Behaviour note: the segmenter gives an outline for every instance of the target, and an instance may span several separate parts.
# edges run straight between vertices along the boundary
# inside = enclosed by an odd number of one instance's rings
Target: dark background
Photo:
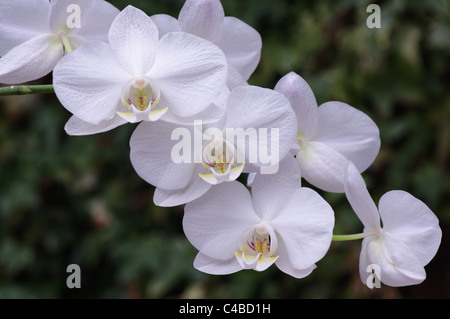
[[[303,279],[293,279],[273,266],[264,272],[244,271],[226,276],[212,276],[199,272],[191,266],[197,252],[184,237],[181,226],[183,207],[168,209],[157,207],[152,202],[153,188],[138,177],[129,161],[129,138],[135,126],[130,124],[96,136],[68,137],[63,128],[70,115],[52,94],[44,95],[5,97],[0,99],[0,298],[450,298],[449,246],[450,214],[449,188],[450,174],[450,30],[449,1],[398,0],[379,2],[382,16],[381,29],[369,29],[366,24],[368,1],[351,0],[323,1],[223,0],[225,14],[243,20],[260,32],[263,42],[261,62],[249,83],[272,89],[281,77],[291,71],[298,73],[310,84],[319,103],[334,100],[345,102],[367,113],[380,127],[382,146],[376,161],[363,175],[376,204],[383,193],[393,189],[405,190],[425,202],[439,218],[444,237],[438,253],[426,268],[427,278],[422,284],[410,287],[369,289],[360,281],[358,270],[360,242],[333,242],[328,253],[311,275]],[[361,233],[362,226],[342,194],[321,193],[336,212],[335,234]],[[150,14],[166,13],[177,17],[184,0],[155,0],[151,1],[109,1],[121,9],[130,3]],[[80,265],[82,277],[81,289],[68,289],[66,267],[74,263]],[[52,83],[50,76],[35,83]]]

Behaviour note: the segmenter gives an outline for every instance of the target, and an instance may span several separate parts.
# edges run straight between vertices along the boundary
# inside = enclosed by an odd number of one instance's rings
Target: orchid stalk
[[[357,240],[362,239],[367,237],[376,235],[375,233],[369,232],[365,232],[363,233],[354,234],[340,235],[333,235],[332,240],[335,241],[346,241]]]
[[[54,89],[53,85],[49,84],[47,85],[23,85],[4,87],[0,87],[0,96],[20,95],[33,94],[43,94],[50,93],[54,94]]]

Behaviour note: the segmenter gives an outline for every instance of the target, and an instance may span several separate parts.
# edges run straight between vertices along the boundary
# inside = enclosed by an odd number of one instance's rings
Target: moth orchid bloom
[[[318,107],[314,94],[305,80],[295,73],[291,72],[285,76],[277,83],[275,90],[286,96],[289,100],[297,116],[298,126],[298,133],[292,151],[295,155],[301,169],[303,178],[311,184],[325,191],[343,193],[344,189],[346,168],[351,160],[358,169],[362,173],[373,163],[380,149],[380,140],[378,127],[366,114],[344,103],[338,102],[327,102]]]
[[[363,239],[360,257],[360,277],[364,284],[367,280],[369,265],[376,265],[380,267],[379,280],[389,286],[395,287],[413,285],[421,283],[426,277],[424,266],[428,264],[435,255],[439,247],[442,235],[438,219],[428,207],[421,201],[405,191],[395,190],[387,192],[380,198],[378,208],[375,205],[358,170],[354,165],[350,164],[347,171],[345,190],[349,202],[364,226],[364,232],[369,236]]]
[[[260,60],[262,45],[261,37],[257,31],[242,21],[234,17],[225,16],[223,7],[219,0],[187,0],[181,10],[177,19],[168,15],[160,14],[151,17],[159,28],[161,37],[167,32],[182,31],[190,33],[208,40],[220,47],[226,56],[229,68],[227,83],[230,89],[240,85],[247,84],[248,79],[255,70]]]
[[[106,41],[109,28],[115,17],[119,14],[119,10],[109,3],[102,0],[55,0],[51,1],[45,0],[0,0],[0,57],[0,83],[9,84],[16,84],[36,80],[50,73],[66,52],[76,49],[82,44],[93,41]]]
[[[138,175],[150,184],[156,187],[154,201],[156,205],[168,207],[184,204],[203,195],[213,186],[225,182],[229,182],[237,179],[247,164],[267,172],[288,154],[297,132],[295,115],[287,99],[281,94],[272,90],[249,85],[234,88],[226,99],[226,116],[215,123],[204,125],[178,126],[174,124],[141,122],[130,139],[131,162]]]
[[[245,269],[262,271],[274,264],[282,271],[296,278],[302,278],[308,275],[316,268],[316,264],[327,252],[331,243],[334,224],[334,213],[329,204],[316,192],[311,189],[300,187],[301,180],[299,168],[293,157],[287,157],[280,164],[280,171],[275,174],[257,174],[250,193],[244,185],[236,181],[221,184],[210,190],[200,198],[186,204],[183,222],[183,229],[189,241],[199,252],[194,262],[194,267],[204,273],[219,275],[229,274]]]
[[[66,125],[66,131],[72,135],[92,134],[106,131],[128,122],[155,121],[160,119],[170,122],[192,122],[192,117],[207,114],[207,110],[226,87],[227,66],[225,56],[219,48],[210,42],[187,33],[179,32],[168,33],[160,39],[157,27],[149,16],[142,11],[129,5],[113,21],[108,35],[109,43],[100,42],[84,45],[71,54],[64,57],[54,70],[54,86],[56,94],[63,106],[74,115]]]

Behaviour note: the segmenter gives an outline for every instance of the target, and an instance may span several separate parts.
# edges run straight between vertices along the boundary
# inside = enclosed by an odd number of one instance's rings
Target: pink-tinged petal
[[[297,190],[301,187],[301,176],[300,169],[294,157],[288,155],[279,163],[280,165],[278,172],[274,174],[257,174],[254,178],[252,185],[252,193],[253,201],[256,213],[264,220],[271,220],[283,211],[283,209]]]
[[[181,157],[188,154],[183,152],[190,152],[193,134],[191,128],[187,127],[181,127],[171,124],[158,121],[156,122],[143,122],[137,126],[130,139],[130,158],[133,166],[139,176],[153,186],[169,190],[180,190],[187,186],[191,181],[193,177],[195,164],[191,155],[186,161]],[[178,152],[173,152],[177,144],[184,147]],[[178,130],[183,135],[174,134]],[[180,156],[175,160],[174,156]]]
[[[233,273],[242,270],[241,266],[234,257],[227,260],[221,260],[212,258],[205,255],[201,253],[198,253],[194,261],[194,268],[205,273],[215,275],[225,275]]]
[[[74,136],[78,136],[91,135],[106,132],[126,123],[128,123],[118,116],[113,117],[111,120],[107,120],[96,125],[89,123],[83,121],[74,116],[73,115],[65,125],[65,130],[68,135]]]
[[[0,58],[15,47],[37,36],[45,34],[49,34],[50,30],[48,24],[48,18],[50,3],[48,0],[0,0],[0,40]]]
[[[314,140],[325,144],[338,152],[354,163],[360,172],[366,170],[373,162],[378,154],[381,145],[379,129],[375,123],[364,113],[349,105],[339,102],[328,102],[321,105],[318,109],[318,122],[313,138]]]
[[[60,31],[66,32],[70,35],[78,35],[90,41],[108,41],[108,33],[112,23],[120,11],[107,1],[101,0],[77,0],[76,2],[72,0],[60,0],[56,1],[52,1],[50,5],[49,20],[50,29],[56,34]],[[76,14],[79,14],[79,20],[77,20]],[[74,22],[79,22],[78,27]]]
[[[0,59],[0,83],[9,84],[17,84],[35,80],[40,78],[50,73],[58,62],[58,60],[62,58],[64,53],[62,45],[50,35],[40,35],[29,40],[17,46]]]
[[[250,163],[258,167],[269,167],[275,165],[286,156],[294,142],[297,130],[295,115],[287,99],[281,94],[272,90],[253,86],[241,86],[232,90],[227,102],[226,136],[227,140],[231,141],[235,140],[237,149],[242,152]]]
[[[241,237],[248,228],[259,223],[260,220],[254,211],[250,194],[246,188],[240,182],[226,182],[213,187],[204,195],[200,198],[186,204],[183,222],[183,228],[186,235],[191,244],[204,254],[211,258],[223,260],[234,258],[235,254],[239,247]]]
[[[275,91],[279,92],[288,98],[296,114],[298,123],[298,130],[303,139],[310,139],[316,128],[318,120],[318,106],[313,92],[308,84],[304,79],[294,72],[290,72],[278,81],[275,87]]]
[[[388,286],[397,287],[413,285],[421,283],[426,277],[425,271],[420,262],[407,246],[401,241],[390,234],[385,232],[382,237],[368,237],[363,240],[360,263],[360,276],[362,281],[366,283],[368,278],[371,274],[366,270],[379,268],[379,278],[381,282]]]
[[[322,143],[318,142],[309,142],[301,148],[300,153],[297,153],[296,158],[300,166],[302,172],[302,176],[311,184],[325,191],[331,192],[342,193],[344,192],[344,186],[346,170],[349,162],[344,156]]]
[[[163,207],[173,207],[182,205],[197,199],[204,195],[211,187],[212,185],[206,182],[198,176],[199,171],[204,170],[201,164],[197,164],[194,171],[192,179],[188,185],[182,189],[176,190],[165,190],[160,188],[156,188],[153,198],[155,205]]]
[[[228,63],[241,74],[245,81],[247,81],[256,68],[260,60],[262,45],[262,40],[260,35],[256,30],[240,20],[233,17],[225,17],[222,35],[218,44],[225,54],[227,58]]]
[[[363,178],[356,167],[351,162],[348,166],[346,174],[345,193],[348,200],[354,211],[365,227],[365,231],[379,232],[380,228],[380,216],[376,206],[367,189],[366,184]]]
[[[168,33],[173,32],[177,32],[182,31],[178,21],[177,19],[173,17],[166,14],[158,14],[150,16],[153,22],[154,22],[158,29],[159,33],[159,37],[160,39],[165,35]]]
[[[149,72],[155,61],[155,52],[158,45],[159,36],[157,27],[150,17],[141,10],[129,5],[116,17],[111,26],[109,33],[109,42],[119,62],[125,70],[134,76],[142,76]]]
[[[224,10],[219,0],[187,0],[181,9],[178,20],[182,30],[189,33],[216,43],[219,40],[222,33],[224,21]]]
[[[298,270],[302,273],[308,273],[317,262],[324,257],[328,250],[331,243],[334,224],[334,212],[330,205],[316,192],[311,189],[302,187],[298,189],[284,207],[270,223],[278,234],[278,250],[275,254],[279,253],[280,257],[277,263],[280,263],[285,270],[294,269]]]
[[[77,117],[83,121],[94,124],[98,124],[106,120],[110,120],[117,115],[116,112],[121,99],[122,89],[131,78],[120,66],[116,59],[111,47],[105,43],[100,42],[87,44],[67,55],[58,63],[53,72],[53,82],[56,95],[63,106]]]
[[[187,33],[179,32],[173,32],[165,35],[160,41],[158,46],[154,65],[147,76],[152,79],[160,89],[161,97],[159,104],[162,107],[168,107],[171,112],[180,117],[191,117],[203,111],[220,96],[223,91],[226,84],[227,68],[225,57],[221,50],[216,46],[210,42]]]
[[[395,190],[387,193],[382,196],[379,203],[379,209],[383,225],[383,230],[391,234],[397,239],[408,245],[408,247],[418,259],[423,266],[427,265],[436,254],[441,242],[442,236],[442,231],[439,225],[439,220],[426,204],[405,191]]]

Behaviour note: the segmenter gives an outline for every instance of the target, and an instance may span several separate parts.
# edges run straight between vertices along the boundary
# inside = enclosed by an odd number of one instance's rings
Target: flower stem
[[[367,233],[362,233],[346,235],[333,235],[332,240],[335,241],[346,241],[362,239],[366,237],[376,235],[375,233],[371,232],[365,232]]]
[[[50,93],[54,93],[54,90],[53,85],[21,85],[19,86],[0,87],[0,96],[18,95],[33,94]]]

